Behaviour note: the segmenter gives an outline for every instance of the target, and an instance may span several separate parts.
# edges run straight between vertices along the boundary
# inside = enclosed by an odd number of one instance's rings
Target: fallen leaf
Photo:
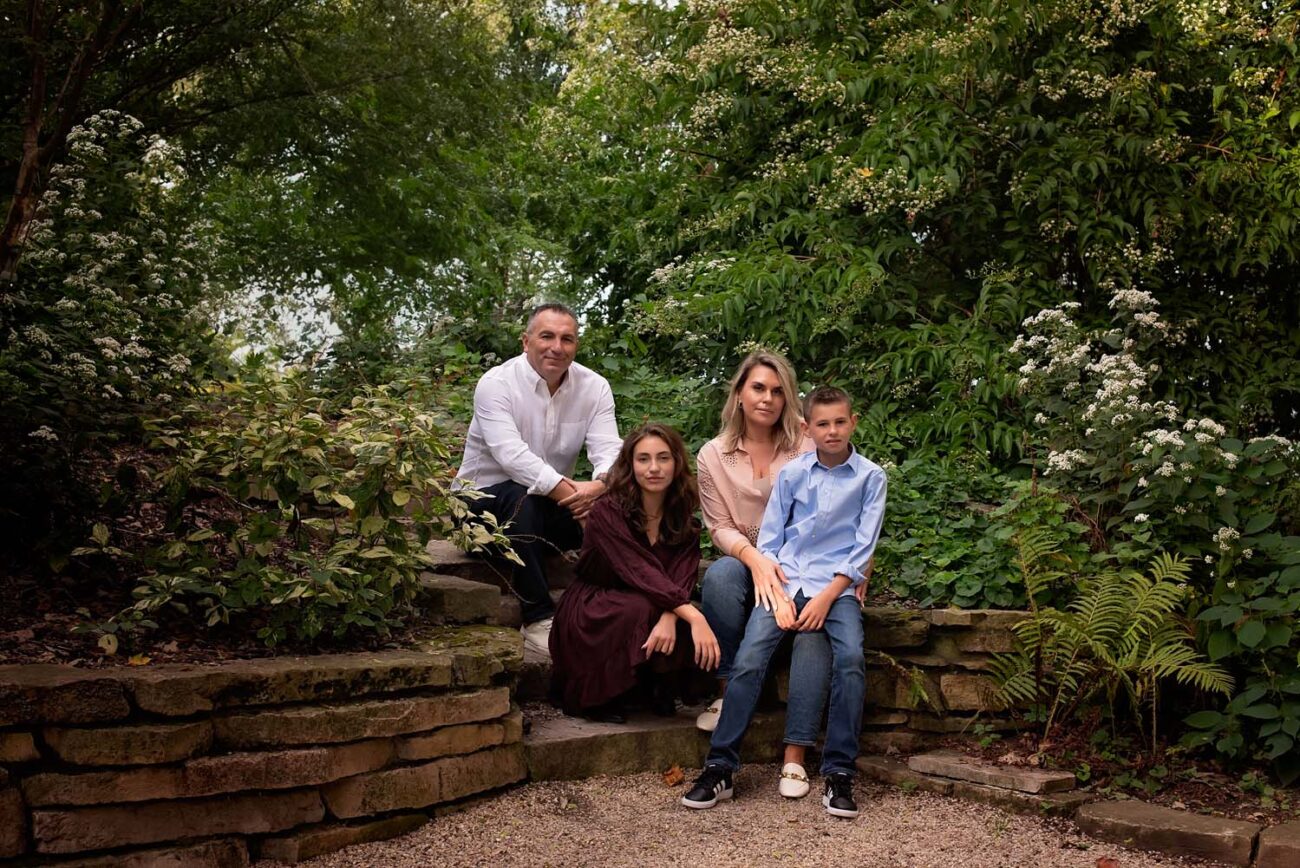
[[[1171,807],[1177,810],[1185,810],[1187,807],[1185,803],[1179,800],[1175,800],[1171,805]]]
[[[136,654],[130,656],[127,661],[129,666],[144,666],[150,663],[151,658],[142,654]]]
[[[670,787],[680,785],[685,779],[684,773],[678,765],[674,765],[663,773],[663,780],[665,785]]]
[[[113,634],[104,634],[99,639],[97,644],[103,650],[105,654],[111,655],[115,654],[118,649],[118,639]]]
[[[162,645],[160,649],[161,650],[166,653],[177,653],[179,650],[179,644],[175,641],[171,641]]]
[[[1096,864],[1096,868],[1120,868],[1120,864],[1117,859],[1110,857],[1098,857]]]

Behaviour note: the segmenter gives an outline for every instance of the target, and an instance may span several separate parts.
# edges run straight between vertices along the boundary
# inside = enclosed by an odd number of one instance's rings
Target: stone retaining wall
[[[28,864],[215,866],[245,865],[258,856],[292,862],[362,841],[391,837],[425,823],[442,805],[525,778],[521,716],[511,701],[510,687],[522,659],[519,633],[494,627],[463,627],[441,631],[415,650],[244,661],[220,664],[89,670],[55,666],[0,666],[0,858]]]
[[[971,733],[976,724],[995,730],[1010,730],[1020,725],[997,706],[993,681],[988,674],[993,654],[1012,651],[1014,638],[1010,628],[1027,616],[1025,612],[1006,610],[910,610],[870,606],[864,610],[864,626],[867,655],[867,693],[862,742],[865,752],[883,752],[892,748],[906,752],[917,751],[944,734]],[[788,672],[778,672],[778,694],[783,701],[788,693]]]

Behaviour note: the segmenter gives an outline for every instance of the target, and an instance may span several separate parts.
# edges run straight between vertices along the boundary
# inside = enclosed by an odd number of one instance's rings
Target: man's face
[[[574,359],[578,346],[577,324],[573,318],[561,312],[547,310],[540,313],[535,317],[522,339],[523,350],[531,366],[549,384],[555,385],[561,381]]]

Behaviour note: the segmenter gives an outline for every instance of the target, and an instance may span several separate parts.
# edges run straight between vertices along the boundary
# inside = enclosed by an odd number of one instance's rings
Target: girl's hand
[[[695,654],[695,664],[704,671],[711,671],[717,668],[720,663],[720,647],[715,635],[705,619],[701,616],[691,622],[691,631]]]
[[[671,655],[675,647],[677,617],[671,612],[664,612],[658,620],[645,643],[641,646],[648,660],[655,652]]]

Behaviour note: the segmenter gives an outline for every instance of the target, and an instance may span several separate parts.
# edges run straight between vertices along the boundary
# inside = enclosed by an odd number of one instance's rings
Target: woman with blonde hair
[[[755,543],[776,475],[787,462],[814,447],[802,434],[796,377],[790,363],[778,353],[759,349],[744,358],[731,381],[728,396],[722,411],[720,433],[701,448],[696,461],[703,517],[714,545],[723,556],[709,567],[702,582],[702,612],[716,635],[722,655],[718,669],[719,697],[697,719],[698,728],[710,732],[716,727],[726,689],[726,682],[752,608],[759,604],[771,611],[786,595],[781,567],[760,554]],[[809,787],[803,765],[806,746],[815,744],[829,687],[832,650],[824,631],[797,633],[791,664],[784,760],[779,787],[781,795],[795,799],[807,794]]]

